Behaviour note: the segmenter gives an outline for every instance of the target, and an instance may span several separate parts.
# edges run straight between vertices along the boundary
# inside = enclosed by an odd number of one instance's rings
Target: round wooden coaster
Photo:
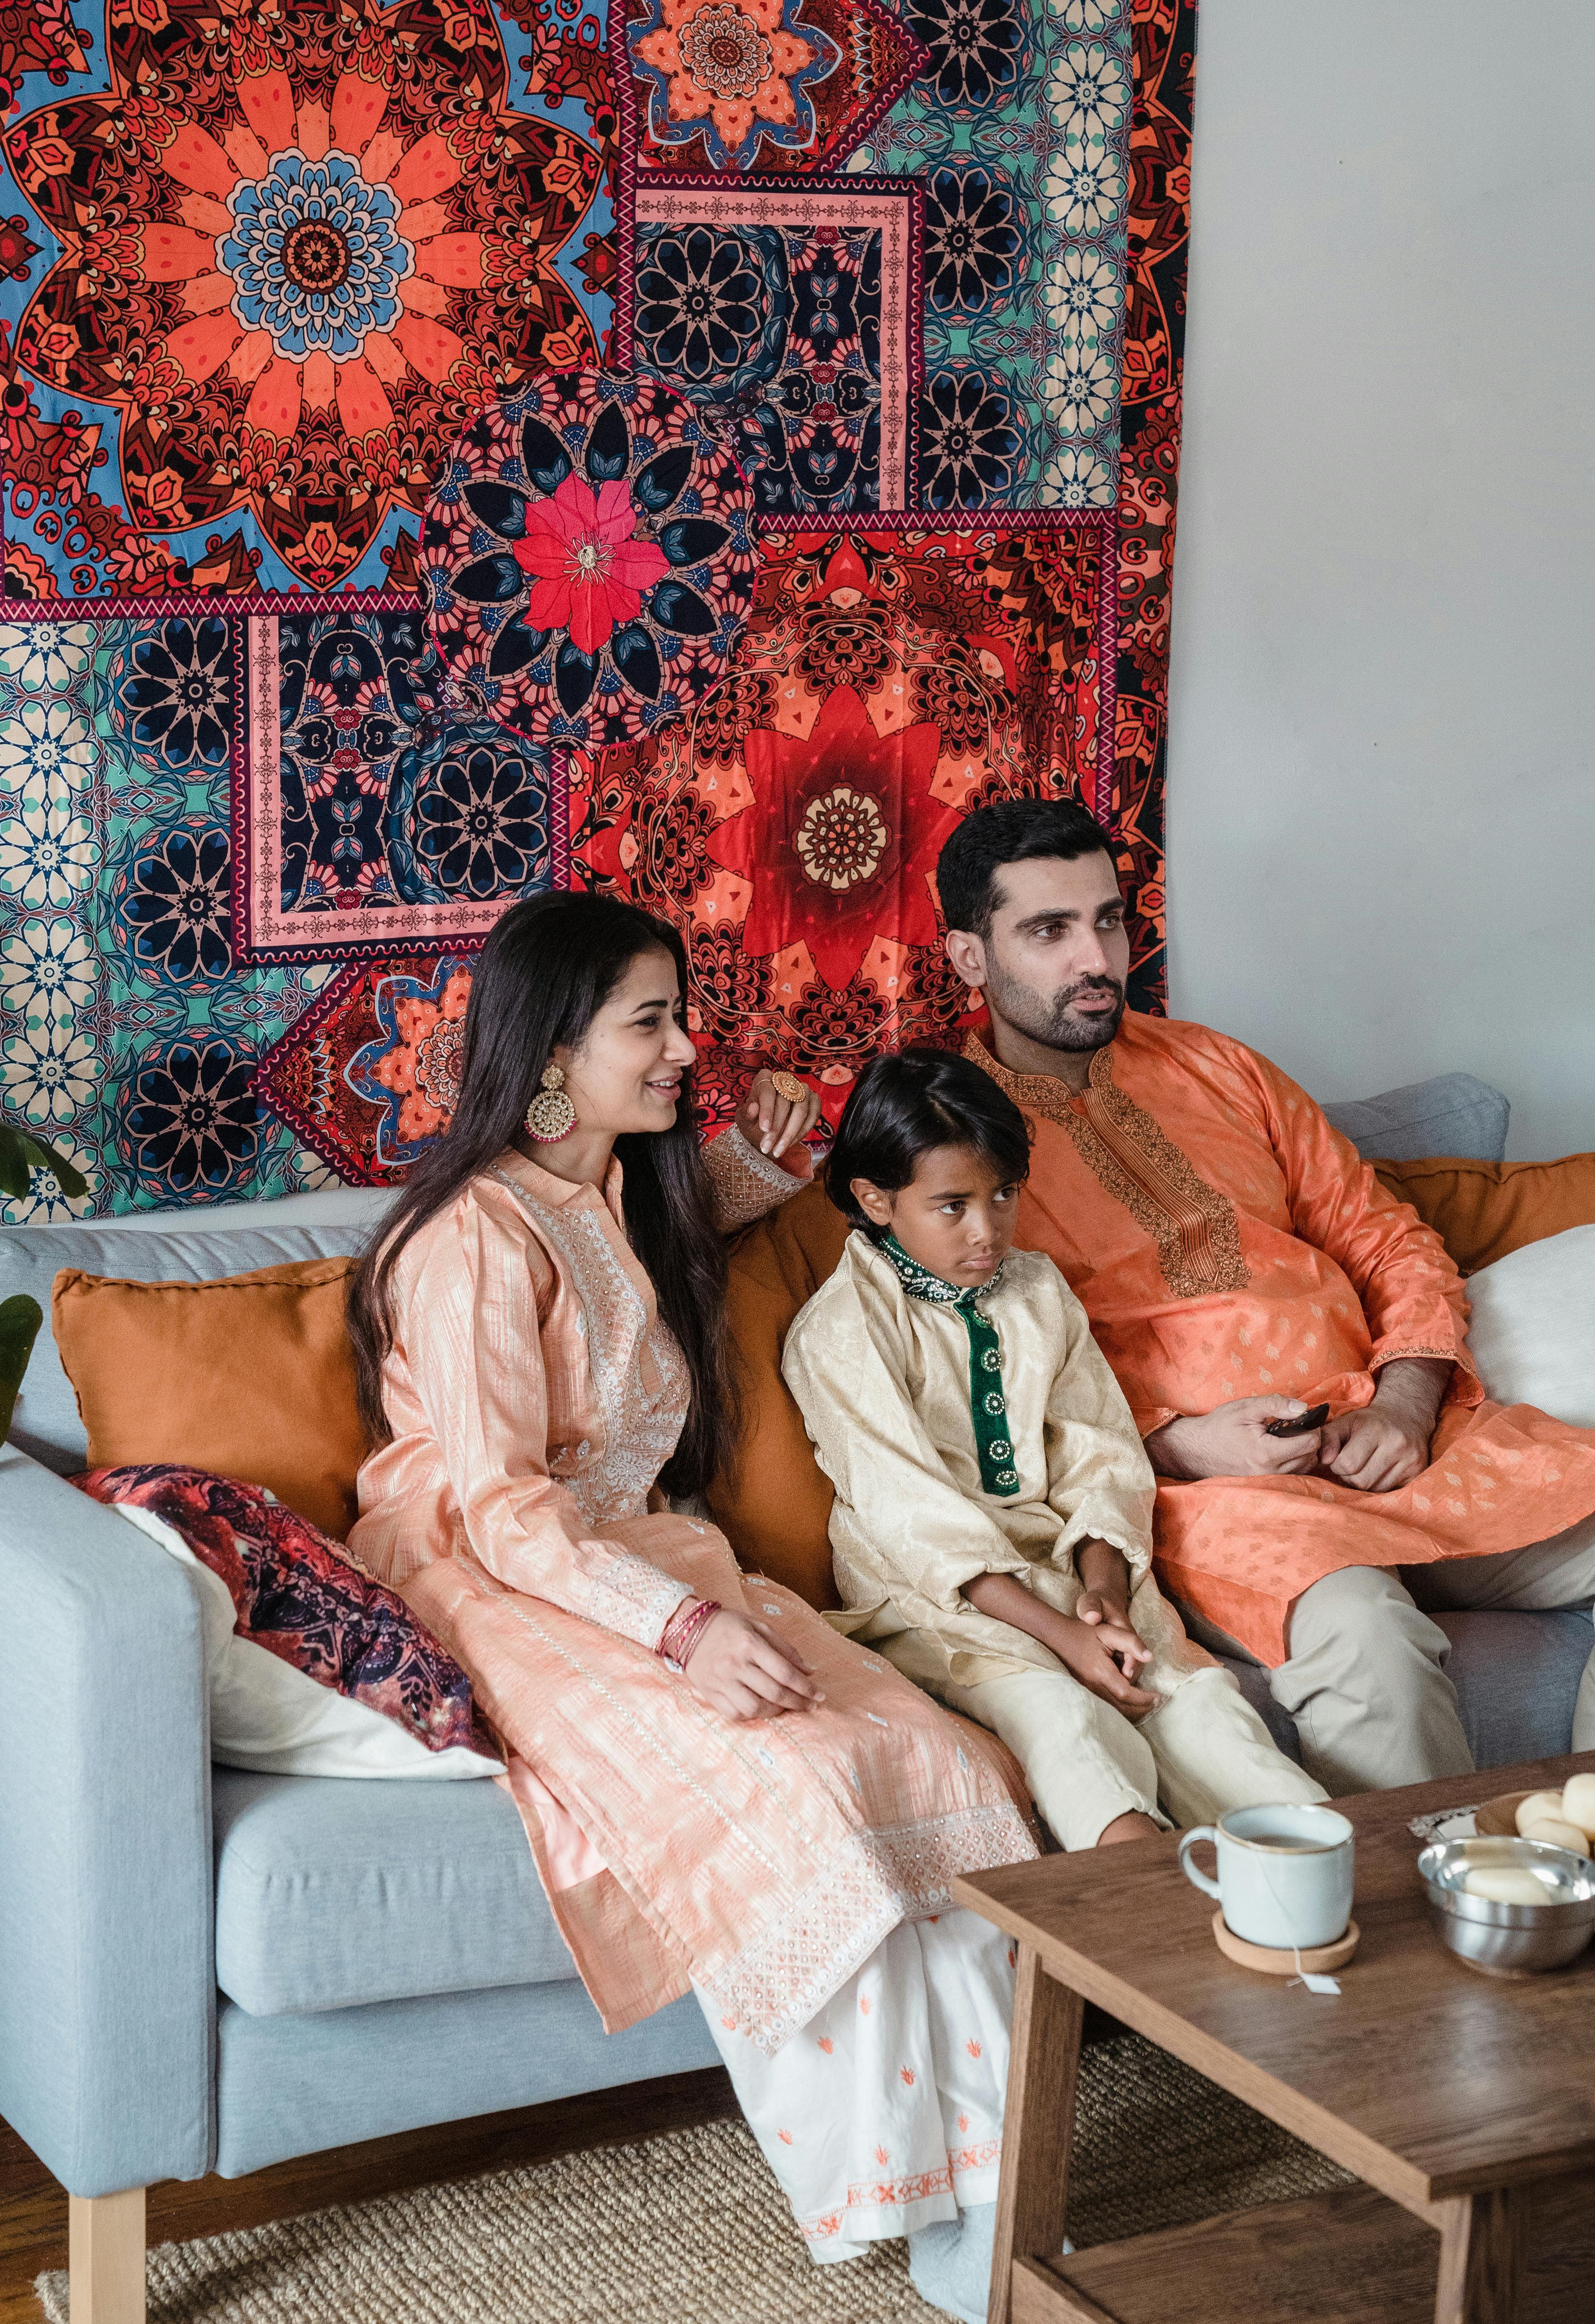
[[[1516,1821],[1517,1809],[1532,1794],[1526,1790],[1496,1796],[1486,1803],[1475,1812],[1475,1831],[1481,1836],[1518,1837]]]
[[[1330,1974],[1350,1961],[1358,1948],[1360,1932],[1355,1919],[1350,1920],[1342,1936],[1332,1944],[1301,1950],[1299,1960],[1293,1950],[1261,1947],[1238,1937],[1227,1926],[1221,1908],[1212,1916],[1213,1934],[1221,1950],[1236,1964],[1269,1975],[1294,1977],[1301,1971]]]

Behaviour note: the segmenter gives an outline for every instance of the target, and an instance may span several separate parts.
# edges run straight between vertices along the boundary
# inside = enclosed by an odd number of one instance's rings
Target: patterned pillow
[[[502,1757],[475,1707],[469,1679],[393,1591],[368,1576],[351,1555],[261,1488],[184,1465],[151,1464],[93,1469],[72,1480],[78,1489],[101,1503],[158,1520],[177,1535],[201,1566],[225,1586],[235,1611],[235,1638],[263,1650],[319,1686],[395,1724],[411,1741],[401,1771],[426,1772],[412,1747],[435,1754],[461,1750],[495,1760]],[[284,1772],[354,1772],[342,1766],[314,1768],[300,1758],[275,1763]],[[371,1772],[401,1772],[397,1762]],[[257,1749],[248,1764],[269,1764]],[[216,1756],[237,1759],[220,1747]]]

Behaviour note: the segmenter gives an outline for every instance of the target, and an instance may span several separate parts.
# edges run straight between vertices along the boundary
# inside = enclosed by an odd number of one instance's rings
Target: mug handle
[[[1216,1846],[1218,1835],[1214,1827],[1203,1826],[1192,1829],[1184,1833],[1179,1840],[1177,1853],[1180,1868],[1191,1882],[1212,1898],[1222,1903],[1222,1892],[1216,1880],[1210,1877],[1188,1859],[1188,1852],[1198,1841],[1210,1840]]]

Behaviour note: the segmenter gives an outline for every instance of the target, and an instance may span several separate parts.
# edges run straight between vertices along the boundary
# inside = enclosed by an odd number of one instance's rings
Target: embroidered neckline
[[[1013,1074],[970,1032],[964,1051],[1022,1107],[1028,1106],[1063,1129],[1105,1192],[1122,1205],[1156,1244],[1164,1282],[1176,1297],[1184,1299],[1246,1287],[1251,1276],[1241,1252],[1239,1216],[1228,1198],[1202,1176],[1187,1155],[1163,1130],[1153,1115],[1136,1103],[1114,1079],[1113,1042],[1093,1053],[1087,1085],[1078,1093],[1048,1077]]]
[[[970,1409],[983,1491],[996,1498],[1012,1498],[1020,1489],[1012,1444],[1007,1434],[1007,1401],[1000,1370],[1000,1340],[996,1325],[980,1311],[978,1302],[1000,1286],[1005,1269],[1001,1265],[983,1285],[957,1287],[917,1263],[889,1232],[876,1247],[889,1261],[908,1296],[935,1305],[953,1307],[962,1315],[968,1334],[970,1353]]]
[[[889,1258],[904,1286],[911,1295],[935,1303],[967,1306],[998,1288],[1002,1282],[1006,1262],[1000,1264],[992,1276],[981,1285],[959,1287],[915,1261],[890,1231],[877,1246]]]

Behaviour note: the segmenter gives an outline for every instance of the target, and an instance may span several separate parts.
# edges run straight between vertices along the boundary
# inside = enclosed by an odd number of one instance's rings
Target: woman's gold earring
[[[535,1143],[553,1143],[565,1139],[576,1125],[576,1107],[564,1089],[565,1075],[561,1067],[550,1061],[543,1072],[539,1092],[530,1103],[524,1120],[525,1131]]]

